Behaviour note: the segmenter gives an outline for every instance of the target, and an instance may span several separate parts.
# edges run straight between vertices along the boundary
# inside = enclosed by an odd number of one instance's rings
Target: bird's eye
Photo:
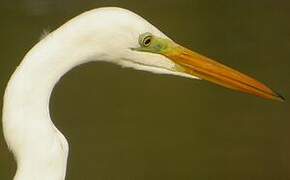
[[[139,42],[140,46],[145,47],[151,46],[150,45],[152,40],[152,36],[153,37],[151,33],[145,33],[141,35],[140,34]]]

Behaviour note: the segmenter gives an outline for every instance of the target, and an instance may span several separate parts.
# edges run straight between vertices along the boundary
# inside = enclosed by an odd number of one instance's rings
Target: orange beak
[[[180,66],[183,72],[191,75],[196,76],[201,78],[228,88],[250,94],[263,98],[275,100],[284,101],[284,98],[280,95],[272,90],[268,87],[262,83],[238,71],[226,66],[219,63],[199,54],[189,50],[179,45],[175,44],[170,50],[163,54],[174,62]]]

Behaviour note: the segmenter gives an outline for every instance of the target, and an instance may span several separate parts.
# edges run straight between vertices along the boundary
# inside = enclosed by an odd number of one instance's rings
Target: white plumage
[[[64,136],[56,128],[50,118],[49,111],[49,99],[54,86],[65,73],[77,65],[92,61],[106,61],[141,70],[151,71],[157,73],[162,73],[178,75],[189,77],[195,77],[183,73],[170,71],[176,65],[162,55],[133,51],[130,49],[139,46],[138,41],[139,35],[145,32],[150,32],[161,37],[167,38],[165,35],[141,17],[127,10],[111,7],[113,8],[101,8],[87,12],[71,20],[61,27],[47,36],[32,48],[24,58],[10,79],[5,93],[3,111],[3,126],[5,138],[9,147],[15,156],[17,163],[17,171],[14,180],[65,180],[66,165],[68,153],[68,144]]]

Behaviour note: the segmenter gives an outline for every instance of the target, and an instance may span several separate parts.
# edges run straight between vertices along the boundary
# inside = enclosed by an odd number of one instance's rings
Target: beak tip
[[[277,96],[278,100],[282,102],[286,101],[285,97],[283,96],[279,93],[275,92],[275,93]]]

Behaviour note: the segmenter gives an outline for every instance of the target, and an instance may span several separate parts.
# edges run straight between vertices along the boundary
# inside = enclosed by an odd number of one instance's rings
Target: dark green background
[[[115,65],[103,63],[91,63],[77,68],[67,74],[55,88],[51,101],[51,113],[55,124],[68,138],[70,145],[67,179],[72,180],[189,180],[290,180],[290,109],[289,100],[283,103],[266,100],[228,90],[206,82],[170,76],[164,76],[122,68]],[[53,30],[68,20],[86,10],[104,6],[120,6],[131,10],[143,16],[174,40],[190,48],[251,75],[264,82],[284,95],[286,99],[290,97],[290,69],[290,1],[282,0],[240,0],[236,1],[228,0],[219,1],[209,0],[180,0],[176,1],[162,0],[125,1],[109,0],[105,1],[95,0],[32,0],[6,1],[0,0],[0,34],[1,38],[0,49],[0,93],[2,98],[9,77],[26,53],[38,40],[43,29]],[[2,135],[0,141],[0,180],[12,179],[16,167],[12,155],[8,151]]]

